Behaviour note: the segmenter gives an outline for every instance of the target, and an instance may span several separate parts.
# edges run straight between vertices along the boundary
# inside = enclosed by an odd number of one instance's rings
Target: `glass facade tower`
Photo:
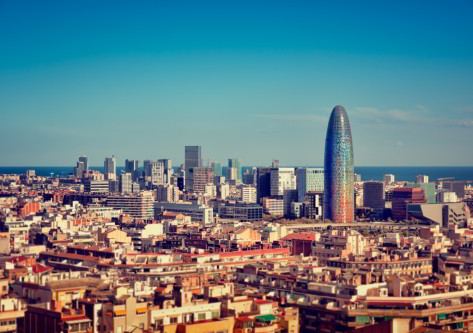
[[[351,223],[354,219],[354,166],[353,147],[351,131],[349,120],[345,109],[341,106],[336,106],[333,110],[330,117],[327,132],[325,145],[324,178],[324,219],[328,219],[338,223]]]

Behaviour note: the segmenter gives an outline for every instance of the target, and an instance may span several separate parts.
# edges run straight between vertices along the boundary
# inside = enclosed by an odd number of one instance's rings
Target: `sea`
[[[362,181],[374,180],[375,181],[383,180],[385,174],[394,174],[397,181],[416,181],[416,175],[425,175],[429,176],[429,181],[436,181],[441,178],[453,177],[454,180],[458,180],[473,181],[473,166],[384,166],[360,166],[355,168],[355,173],[361,175]],[[43,166],[23,166],[19,167],[0,167],[0,174],[24,174],[26,170],[35,170],[38,176],[46,176],[67,177],[73,173],[73,167]],[[103,172],[103,167],[90,167],[90,169]],[[124,167],[117,167],[117,174],[124,170]],[[226,174],[226,167],[222,167],[222,175]],[[242,169],[251,169],[251,166],[246,166]],[[173,168],[176,171],[180,168]]]

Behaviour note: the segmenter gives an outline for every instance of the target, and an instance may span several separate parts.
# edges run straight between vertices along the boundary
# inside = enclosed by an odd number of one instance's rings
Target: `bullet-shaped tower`
[[[324,174],[324,219],[328,219],[338,223],[349,223],[354,221],[354,163],[352,138],[350,125],[347,113],[343,106],[336,106],[333,110],[330,117],[327,132],[325,145]]]

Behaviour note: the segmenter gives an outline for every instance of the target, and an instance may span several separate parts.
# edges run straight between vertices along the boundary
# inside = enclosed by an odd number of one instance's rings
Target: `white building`
[[[395,175],[391,174],[385,174],[384,177],[384,182],[388,183],[392,183],[395,182]]]
[[[229,184],[221,184],[219,187],[219,198],[223,200],[226,200],[229,195],[230,191],[230,189]]]
[[[241,189],[241,200],[246,203],[256,203],[256,188],[251,186],[243,186]]]
[[[324,168],[298,168],[296,171],[296,188],[298,192],[298,202],[304,202],[304,197],[307,192],[311,191],[324,192]]]
[[[211,224],[213,221],[213,209],[204,205],[193,204],[189,203],[177,203],[159,202],[154,203],[155,212],[155,216],[157,216],[163,212],[168,211],[177,213],[181,213],[185,215],[190,216],[192,220],[201,222],[203,224]]]
[[[455,192],[448,192],[444,191],[446,192],[441,192],[437,193],[437,202],[441,203],[458,202],[458,200],[457,196]]]
[[[271,196],[281,196],[284,194],[284,190],[296,190],[296,177],[294,168],[272,168],[270,175],[270,192]]]
[[[429,181],[429,177],[426,175],[417,175],[416,178],[416,182],[419,183],[428,183]]]
[[[217,188],[214,184],[210,183],[204,186],[204,195],[207,195],[213,198],[215,198],[217,195]]]

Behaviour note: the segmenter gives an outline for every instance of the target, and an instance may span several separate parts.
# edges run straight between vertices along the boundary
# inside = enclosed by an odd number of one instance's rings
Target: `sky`
[[[322,166],[326,131],[331,110],[339,104],[346,108],[351,123],[354,146],[355,166],[402,166],[473,165],[473,1],[185,1],[39,1],[0,0],[0,166],[74,166],[80,154],[88,155],[90,165],[103,166],[104,156],[116,155],[118,165],[123,165],[125,158],[137,160],[171,158],[176,166],[184,161],[184,145],[201,145],[203,158],[226,163],[228,158],[240,158],[243,165],[270,165],[272,159],[280,159],[281,165]]]

